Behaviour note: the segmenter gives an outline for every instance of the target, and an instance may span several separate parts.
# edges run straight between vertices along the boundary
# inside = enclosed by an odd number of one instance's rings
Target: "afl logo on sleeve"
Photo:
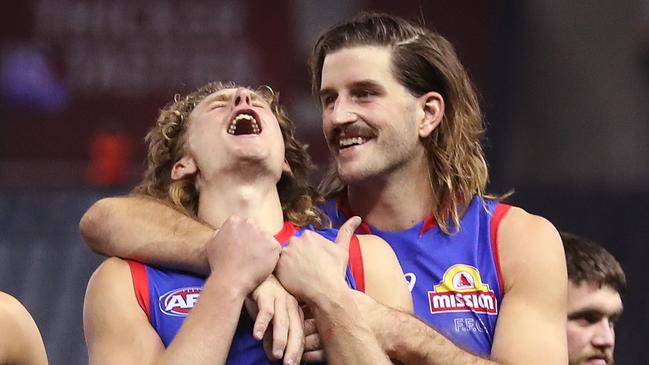
[[[173,290],[166,293],[159,297],[159,307],[162,313],[171,316],[187,316],[196,303],[201,292],[202,287],[187,287]]]
[[[450,312],[456,312],[469,311],[479,313],[484,313],[493,315],[497,315],[497,298],[493,291],[489,289],[488,283],[483,285],[480,273],[475,267],[461,264],[457,264],[449,268],[445,273],[442,280],[439,284],[434,286],[434,290],[428,292],[430,310],[432,314]]]

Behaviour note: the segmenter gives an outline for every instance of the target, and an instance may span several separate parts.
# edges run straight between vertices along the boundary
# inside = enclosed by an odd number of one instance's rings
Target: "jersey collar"
[[[355,215],[352,210],[347,198],[346,194],[342,194],[336,199],[337,209],[347,218],[351,217]],[[435,218],[432,213],[430,213],[424,217],[422,225],[419,232],[419,235],[422,235],[431,229],[437,226],[437,222]],[[355,233],[364,234],[372,234],[372,227],[368,224],[363,221],[357,229]]]

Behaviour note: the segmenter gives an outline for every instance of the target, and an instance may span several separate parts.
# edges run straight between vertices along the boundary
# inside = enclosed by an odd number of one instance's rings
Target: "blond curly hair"
[[[196,187],[196,179],[194,175],[175,180],[171,178],[172,167],[185,153],[187,129],[191,112],[204,98],[220,90],[238,87],[233,82],[211,82],[184,96],[177,94],[172,101],[161,110],[155,125],[146,135],[145,140],[148,146],[146,171],[142,180],[134,189],[132,193],[157,199],[197,220],[199,193]],[[329,221],[316,204],[323,202],[321,197],[308,181],[308,173],[313,165],[304,145],[295,138],[295,127],[278,100],[279,95],[266,86],[254,89],[269,105],[279,123],[285,145],[285,158],[291,169],[291,174],[284,173],[277,185],[279,195],[285,219],[301,226],[312,224],[319,228],[329,225]]]

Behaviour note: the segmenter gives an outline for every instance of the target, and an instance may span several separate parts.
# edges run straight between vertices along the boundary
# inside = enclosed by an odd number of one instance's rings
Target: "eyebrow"
[[[573,313],[568,314],[567,319],[575,319],[580,318],[585,316],[594,315],[598,317],[610,317],[615,318],[621,316],[623,312],[624,308],[622,306],[619,310],[609,313],[603,311],[599,309],[591,308],[585,308],[577,311]]]
[[[220,102],[227,102],[231,100],[235,92],[224,92],[221,90],[208,96],[205,100],[207,103]],[[252,91],[250,95],[252,101],[261,101],[269,104],[265,99],[256,93],[257,92]]]
[[[349,89],[369,89],[367,88],[376,89],[379,91],[384,91],[384,88],[379,82],[369,79],[363,80],[353,82],[349,85]],[[322,88],[318,93],[320,97],[334,93],[336,92],[333,88]]]
[[[321,89],[318,94],[321,99],[324,96],[329,95],[335,93],[335,91],[331,88],[323,88],[325,89]]]
[[[234,93],[230,93],[219,92],[212,94],[206,98],[206,102],[209,103],[223,101],[230,101],[233,94]]]
[[[371,88],[383,90],[384,89],[382,85],[378,82],[373,80],[361,80],[363,81],[358,81],[353,83],[351,88]]]

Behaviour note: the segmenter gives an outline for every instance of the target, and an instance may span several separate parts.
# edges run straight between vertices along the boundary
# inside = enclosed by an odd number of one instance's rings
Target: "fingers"
[[[309,318],[304,321],[304,332],[305,336],[309,336],[309,335],[317,333],[316,323],[314,318]]]
[[[316,328],[315,319],[312,318],[305,320],[305,341],[304,350],[303,361],[324,361],[324,354],[321,342]]]
[[[321,344],[319,335],[316,332],[305,337],[305,342],[304,351],[307,352],[312,352],[320,350],[322,350],[322,344]]]
[[[338,234],[336,238],[336,243],[342,246],[348,252],[351,239],[355,231],[358,227],[360,225],[361,221],[360,217],[355,216],[348,219],[340,228]]]
[[[324,350],[316,350],[318,351],[313,351],[305,352],[302,357],[302,361],[307,362],[325,362],[326,360]]]
[[[281,359],[285,351],[288,339],[289,324],[288,311],[285,297],[280,297],[275,299],[275,314],[273,318],[273,342],[272,347],[273,357],[276,359]]]
[[[263,347],[266,357],[271,361],[275,361],[279,359],[274,358],[274,356],[272,352],[272,344],[273,340],[272,335],[272,327],[270,327],[267,332],[264,333],[263,340]]]
[[[303,314],[297,302],[293,297],[289,297],[287,300],[289,324],[288,337],[284,359],[284,365],[290,365],[299,364],[303,353],[305,340],[304,335],[304,327],[303,325],[304,321]]]
[[[258,315],[257,314],[253,328],[253,337],[258,340],[262,339],[270,323],[274,316],[275,310],[275,302],[273,297],[261,296],[257,298]]]

